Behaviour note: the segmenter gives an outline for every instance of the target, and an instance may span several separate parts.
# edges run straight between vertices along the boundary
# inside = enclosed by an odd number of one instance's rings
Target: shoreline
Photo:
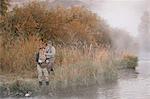
[[[79,92],[77,91],[82,90],[88,88],[92,86],[99,86],[99,85],[104,83],[104,81],[100,80],[100,82],[93,81],[91,80],[92,81],[87,83],[89,84],[85,84],[83,83],[79,85],[77,85],[71,86],[73,85],[67,86],[62,86],[63,84],[58,85],[56,88],[52,87],[53,81],[50,81],[50,85],[48,87],[45,85],[44,85],[40,88],[38,85],[38,79],[24,78],[26,79],[20,78],[22,79],[17,79],[7,82],[0,82],[0,96],[1,98],[16,97],[23,97],[21,98],[28,97],[35,97],[39,95],[53,96],[58,95],[63,93],[67,93],[72,92],[70,93]],[[1,74],[0,77],[2,76]]]

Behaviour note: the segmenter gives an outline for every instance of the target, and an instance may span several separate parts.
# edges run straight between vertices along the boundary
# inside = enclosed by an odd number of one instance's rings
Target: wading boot
[[[55,69],[51,68],[51,72],[53,73],[50,74],[55,75],[54,70]]]
[[[42,81],[39,81],[39,87],[43,86],[42,85]]]
[[[48,86],[49,85],[49,81],[46,81],[46,85]]]

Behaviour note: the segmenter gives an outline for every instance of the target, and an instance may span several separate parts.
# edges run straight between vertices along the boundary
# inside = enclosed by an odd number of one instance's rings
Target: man
[[[43,47],[45,47],[43,43],[42,47],[39,48],[39,51],[36,56],[37,68],[38,74],[39,86],[42,86],[43,77],[44,79],[45,77],[44,81],[45,79],[46,85],[49,85],[49,79],[48,75],[49,77],[48,73],[46,59],[45,52],[45,48]]]
[[[56,51],[54,46],[53,46],[51,41],[48,41],[46,47],[45,51],[46,50],[45,56],[46,54],[46,63],[48,63],[48,68],[47,68],[49,73],[51,72],[49,71],[54,71],[53,68],[55,59],[55,55]]]

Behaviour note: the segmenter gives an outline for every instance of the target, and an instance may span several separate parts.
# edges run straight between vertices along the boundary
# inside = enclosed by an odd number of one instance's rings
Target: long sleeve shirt
[[[56,53],[55,47],[52,46],[52,47],[47,46],[46,49],[46,53],[45,54],[47,58],[51,58],[55,57],[55,53]]]

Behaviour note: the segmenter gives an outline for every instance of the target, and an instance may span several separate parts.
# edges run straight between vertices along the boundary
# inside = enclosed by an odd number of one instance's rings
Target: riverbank
[[[28,78],[23,78],[15,76],[16,77],[12,77],[12,75],[1,75],[0,78],[1,79],[0,84],[0,97],[31,97],[42,95],[51,96],[49,97],[54,96],[61,93],[66,93],[71,92],[73,93],[82,89],[89,88],[87,87],[98,85],[101,83],[104,83],[104,78],[103,81],[99,79],[99,81],[95,79],[94,81],[94,79],[90,81],[85,83],[81,82],[76,83],[76,85],[74,82],[74,85],[72,84],[66,86],[63,82],[64,81],[55,81],[54,77],[56,76],[52,75],[50,77],[50,84],[51,85],[47,86],[45,84],[41,87],[38,86],[38,82],[37,78],[32,78],[34,79]],[[112,82],[116,81],[117,80],[113,80]]]
[[[118,70],[122,64],[122,60],[124,64],[125,62],[129,63],[129,64],[134,62],[137,63],[133,60],[128,61],[125,60],[129,60],[126,58],[121,60],[121,56],[120,55],[120,60],[116,60],[118,59],[109,51],[105,49],[98,51],[100,50],[95,50],[93,57],[89,58],[87,56],[92,54],[85,52],[84,53],[80,50],[76,49],[70,50],[72,49],[68,49],[64,48],[66,49],[61,49],[61,52],[58,52],[58,54],[56,58],[57,63],[54,70],[55,72],[50,74],[49,79],[50,79],[50,83],[48,87],[44,86],[42,87],[44,88],[39,88],[38,84],[37,75],[37,71],[35,67],[31,72],[31,70],[27,71],[20,71],[12,73],[6,72],[6,71],[1,73],[0,76],[0,96],[3,97],[9,97],[7,96],[16,97],[20,97],[31,96],[35,96],[41,94],[51,95],[56,94],[61,91],[73,90],[79,88],[87,87],[93,85],[95,85],[108,82],[113,82],[117,81],[119,75],[118,74]],[[59,65],[60,60],[62,60],[60,65]]]
[[[65,71],[64,72],[65,68],[58,68],[55,70],[55,74],[51,74],[49,77],[50,81],[50,85],[48,86],[44,85],[41,87],[38,86],[38,84],[37,75],[33,77],[33,76],[12,74],[7,74],[0,75],[0,97],[23,97],[30,96],[45,95],[52,96],[63,92],[67,92],[66,93],[70,91],[72,92],[77,91],[83,88],[87,88],[94,85],[100,85],[100,84],[116,82],[118,78],[119,76],[120,78],[120,74],[118,74],[118,70],[112,71],[112,67],[105,67],[105,69],[106,70],[100,71],[94,74],[96,76],[90,76],[86,75],[85,77],[87,78],[81,78],[82,76],[80,75],[79,74],[77,79],[74,73],[71,78],[68,78],[68,76],[70,76],[72,75],[64,75]],[[91,64],[88,65],[91,66]],[[87,70],[86,67],[85,70]],[[61,76],[62,78],[59,77]],[[86,66],[88,66],[87,64]],[[62,74],[62,70],[63,72]],[[31,78],[32,76],[33,78]]]
[[[142,99],[148,99],[150,98],[149,93],[149,86],[150,78],[149,76],[150,72],[149,64],[150,66],[150,61],[145,61],[145,60],[143,61],[139,61],[139,64],[136,70],[127,69],[127,70],[120,71],[120,74],[117,74],[120,76],[118,80],[116,82],[112,83],[106,83],[102,85],[97,86],[97,85],[84,88],[82,87],[81,86],[80,90],[76,90],[76,89],[68,91],[68,94],[67,92],[63,92],[59,94],[54,94],[51,97],[47,95],[41,95],[33,97],[29,97],[28,99],[70,99],[74,98],[73,99],[77,98],[82,99],[99,99],[97,98],[104,99],[123,99],[123,98],[127,99],[134,98],[138,99],[139,97]],[[11,97],[7,98],[5,99],[16,99],[16,97]],[[21,99],[25,99],[23,98],[18,98]],[[135,73],[138,72],[139,74]]]
[[[64,91],[70,89],[74,89],[83,87],[87,87],[93,85],[94,85],[105,82],[106,81],[116,81],[117,77],[117,66],[115,65],[113,60],[104,59],[104,56],[103,58],[104,60],[100,62],[89,59],[85,58],[81,60],[83,61],[79,61],[76,63],[63,63],[63,65],[55,67],[55,72],[51,74],[50,75],[49,80],[50,78],[50,85],[47,87],[42,88],[44,89],[39,88],[38,83],[36,69],[34,70],[36,71],[31,71],[25,72],[18,74],[18,72],[15,73],[17,74],[12,73],[6,74],[6,72],[2,73],[1,72],[0,81],[0,89],[1,91],[0,96],[5,97],[11,96],[14,97],[23,97],[29,94],[29,96],[33,96],[39,94],[47,94],[53,93],[55,94],[60,91]]]
[[[110,81],[103,81],[99,79],[99,82],[94,82],[88,85],[84,85],[70,86],[66,87],[60,86],[56,88],[52,87],[54,78],[53,80],[54,75],[51,75],[50,80],[50,86],[48,86],[48,87],[44,85],[41,87],[38,86],[38,82],[37,78],[32,79],[30,78],[23,78],[15,76],[13,78],[12,74],[0,76],[0,92],[0,97],[32,97],[36,97],[43,96],[52,97],[70,94],[76,94],[74,93],[80,94],[77,92],[81,91],[82,92],[88,88],[93,88],[95,86],[99,87],[106,86],[106,85],[111,86],[113,84],[117,85],[118,80],[125,79],[131,79],[132,76],[133,77],[135,77],[137,75],[135,71],[130,69],[126,69],[128,70],[119,70],[118,72],[118,76],[116,80]],[[131,76],[130,78],[130,74]]]

